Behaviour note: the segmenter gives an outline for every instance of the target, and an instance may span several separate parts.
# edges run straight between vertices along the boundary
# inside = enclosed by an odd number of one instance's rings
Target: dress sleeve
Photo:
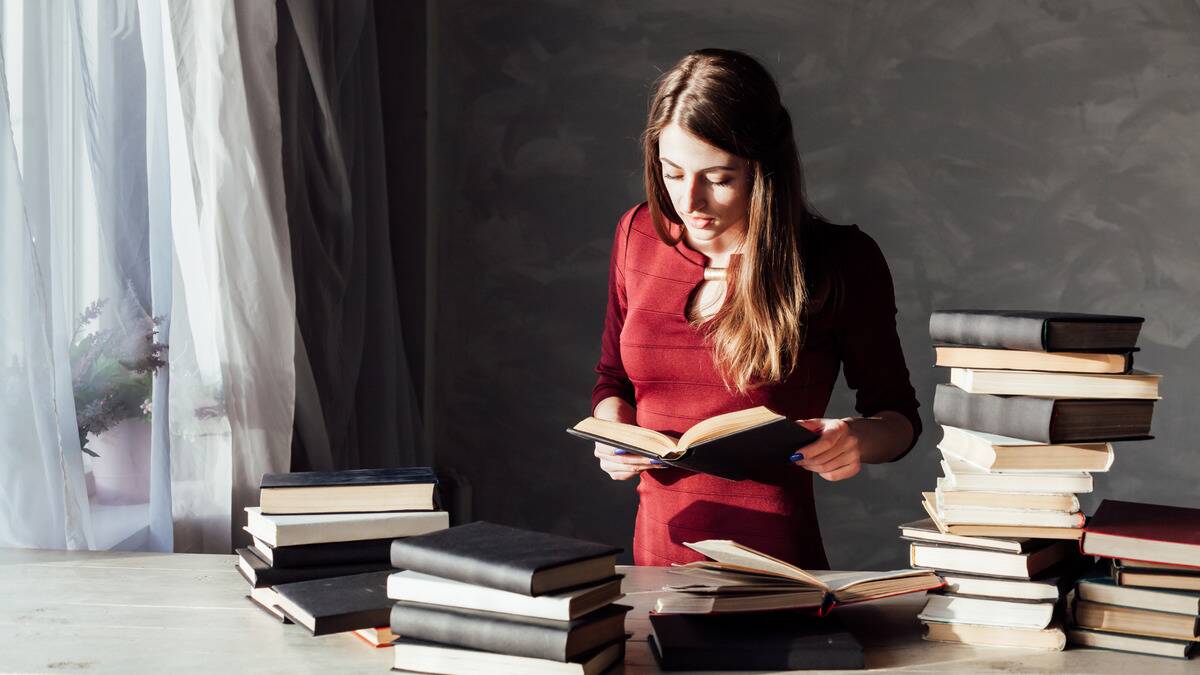
[[[610,262],[607,305],[601,343],[600,359],[595,368],[598,377],[592,392],[591,408],[593,412],[598,404],[608,397],[617,396],[636,406],[634,387],[624,369],[620,349],[620,337],[625,319],[627,307],[625,288],[625,256],[633,217],[639,207],[634,207],[620,219],[615,233]]]
[[[904,415],[912,425],[913,435],[909,446],[891,461],[899,460],[913,448],[922,431],[918,400],[911,382],[896,327],[896,308],[893,282],[887,262],[875,241],[854,226],[850,231],[846,255],[840,266],[844,292],[838,316],[839,348],[847,385],[856,392],[856,410],[865,418],[888,410]]]

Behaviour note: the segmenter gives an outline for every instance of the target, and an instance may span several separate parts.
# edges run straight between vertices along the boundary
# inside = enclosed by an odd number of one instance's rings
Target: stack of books
[[[684,544],[709,559],[671,568],[679,581],[663,589],[670,592],[657,600],[651,619],[650,647],[662,670],[789,670],[797,668],[859,669],[864,667],[862,644],[829,612],[839,605],[867,601],[908,593],[922,592],[941,586],[943,581],[931,572],[909,569],[884,572],[866,571],[808,571],[730,540],[709,540]]]
[[[616,603],[623,595],[614,562],[620,549],[602,544],[483,522],[477,522],[422,536],[395,540],[391,547],[391,562],[398,570],[387,580],[387,596],[396,602],[390,612],[390,629],[398,637],[394,643],[394,669],[427,673],[532,673],[593,675],[623,660],[626,636],[624,619],[630,607]]]
[[[1092,473],[1110,470],[1114,457],[1111,441],[1148,439],[1160,375],[1132,371],[1133,353],[1143,320],[1139,317],[1032,311],[946,310],[933,312],[929,325],[939,367],[951,368],[950,383],[937,385],[933,415],[944,431],[940,444],[942,476],[922,503],[930,519],[903,526],[913,566],[944,571],[948,586],[930,599],[922,615],[927,639],[982,644],[1062,649],[1066,641],[1058,610],[1081,565],[1076,552],[1086,521],[1076,494],[1092,491]]]
[[[1082,549],[1087,554],[1101,557],[1105,562],[1096,573],[1080,581],[1075,588],[1071,605],[1074,624],[1068,630],[1070,642],[1075,645],[1181,658],[1190,658],[1200,637],[1200,509],[1105,500],[1090,521],[1083,538]]]
[[[390,637],[373,629],[387,625],[389,604],[382,601],[387,576],[391,569],[389,555],[393,539],[444,530],[449,526],[448,514],[436,507],[436,476],[428,467],[264,474],[260,486],[260,506],[246,508],[247,524],[243,529],[253,537],[249,547],[237,549],[237,568],[251,586],[247,597],[281,621],[301,623],[316,635],[361,629],[360,637],[377,644],[388,644]]]

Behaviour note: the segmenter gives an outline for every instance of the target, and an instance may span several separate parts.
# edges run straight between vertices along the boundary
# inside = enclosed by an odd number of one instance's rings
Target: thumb
[[[823,432],[825,427],[823,419],[803,419],[801,420],[796,420],[797,423],[809,430],[819,434]]]

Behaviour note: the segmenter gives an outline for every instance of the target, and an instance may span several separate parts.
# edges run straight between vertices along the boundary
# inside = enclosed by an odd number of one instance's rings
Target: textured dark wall
[[[742,49],[762,58],[777,76],[795,123],[812,199],[833,222],[857,223],[878,241],[889,260],[896,284],[900,331],[928,430],[917,448],[901,463],[868,468],[849,482],[817,482],[819,510],[831,562],[836,568],[906,566],[895,526],[920,514],[919,493],[935,484],[938,431],[929,413],[934,385],[948,376],[933,369],[925,324],[931,309],[952,306],[1047,308],[1146,315],[1139,365],[1167,374],[1154,426],[1156,441],[1119,445],[1116,466],[1083,501],[1090,512],[1104,496],[1197,506],[1196,407],[1200,394],[1200,112],[1200,12],[1194,2],[782,2],[496,3],[459,0],[431,3],[430,62],[434,115],[430,138],[433,228],[438,239],[434,433],[439,464],[456,469],[473,483],[475,517],[629,544],[636,501],[633,482],[611,482],[596,466],[589,449],[562,430],[587,413],[602,320],[609,246],[617,217],[640,199],[637,146],[650,85],[657,75],[689,50],[710,45]],[[827,415],[853,415],[851,394],[841,385]]]

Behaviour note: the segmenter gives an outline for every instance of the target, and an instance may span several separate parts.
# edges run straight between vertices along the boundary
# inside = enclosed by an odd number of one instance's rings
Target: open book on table
[[[837,605],[874,600],[892,596],[935,589],[944,585],[943,580],[931,571],[910,569],[887,571],[808,571],[729,540],[707,540],[684,544],[711,559],[675,567],[673,571],[681,576],[679,583],[666,586],[663,590],[676,591],[657,600],[655,612],[666,614],[706,614],[794,609],[809,609],[823,615]]]
[[[761,406],[715,416],[695,424],[678,439],[663,433],[633,425],[587,417],[566,431],[570,434],[623,449],[636,454],[660,460],[667,464],[732,480],[742,480],[785,467],[790,456],[820,436],[792,420]]]

